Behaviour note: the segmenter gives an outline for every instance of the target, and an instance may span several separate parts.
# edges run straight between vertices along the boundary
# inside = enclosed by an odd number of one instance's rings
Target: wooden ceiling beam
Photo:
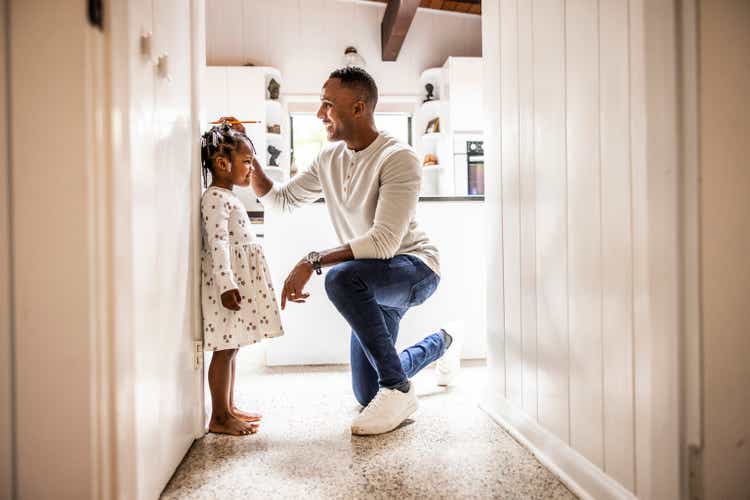
[[[420,0],[388,0],[381,27],[382,61],[396,61],[417,10],[420,4]]]

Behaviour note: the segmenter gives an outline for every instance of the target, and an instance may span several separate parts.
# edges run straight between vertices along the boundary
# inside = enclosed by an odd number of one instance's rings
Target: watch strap
[[[322,275],[321,262],[321,258],[319,253],[314,251],[309,253],[306,257],[306,261],[311,264],[317,275]]]

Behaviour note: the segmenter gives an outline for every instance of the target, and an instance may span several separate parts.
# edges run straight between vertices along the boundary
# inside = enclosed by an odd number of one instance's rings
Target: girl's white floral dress
[[[202,196],[201,205],[203,243],[201,256],[202,286],[202,302],[205,350],[212,351],[236,348],[266,339],[283,335],[280,314],[263,250],[252,229],[245,207],[232,191],[216,187],[209,187]],[[221,306],[221,293],[238,288],[241,298],[241,310],[233,311]]]

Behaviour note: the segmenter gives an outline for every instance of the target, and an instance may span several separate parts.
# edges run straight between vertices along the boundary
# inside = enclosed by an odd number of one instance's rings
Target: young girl
[[[284,334],[270,276],[261,246],[253,233],[245,207],[232,191],[234,186],[249,187],[255,156],[253,144],[247,136],[224,123],[211,129],[202,136],[201,155],[205,186],[210,172],[212,182],[203,195],[201,205],[203,247],[201,256],[202,278],[202,304],[204,323],[204,350],[214,351],[208,373],[212,402],[212,414],[209,428],[211,432],[235,435],[246,435],[257,431],[260,415],[241,411],[234,406],[235,360],[239,347]]]

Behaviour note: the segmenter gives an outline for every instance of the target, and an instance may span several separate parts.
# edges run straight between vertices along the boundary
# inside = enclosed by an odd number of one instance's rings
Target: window
[[[411,135],[410,131],[411,127],[411,116],[403,113],[375,113],[375,119],[377,130],[386,131],[401,142],[412,145]]]
[[[293,162],[291,176],[296,174],[295,168],[300,169],[305,169],[312,163],[320,151],[328,143],[325,129],[314,113],[303,113],[291,113],[291,129]],[[411,115],[404,113],[375,113],[375,120],[378,130],[385,131],[404,143],[411,144]]]

